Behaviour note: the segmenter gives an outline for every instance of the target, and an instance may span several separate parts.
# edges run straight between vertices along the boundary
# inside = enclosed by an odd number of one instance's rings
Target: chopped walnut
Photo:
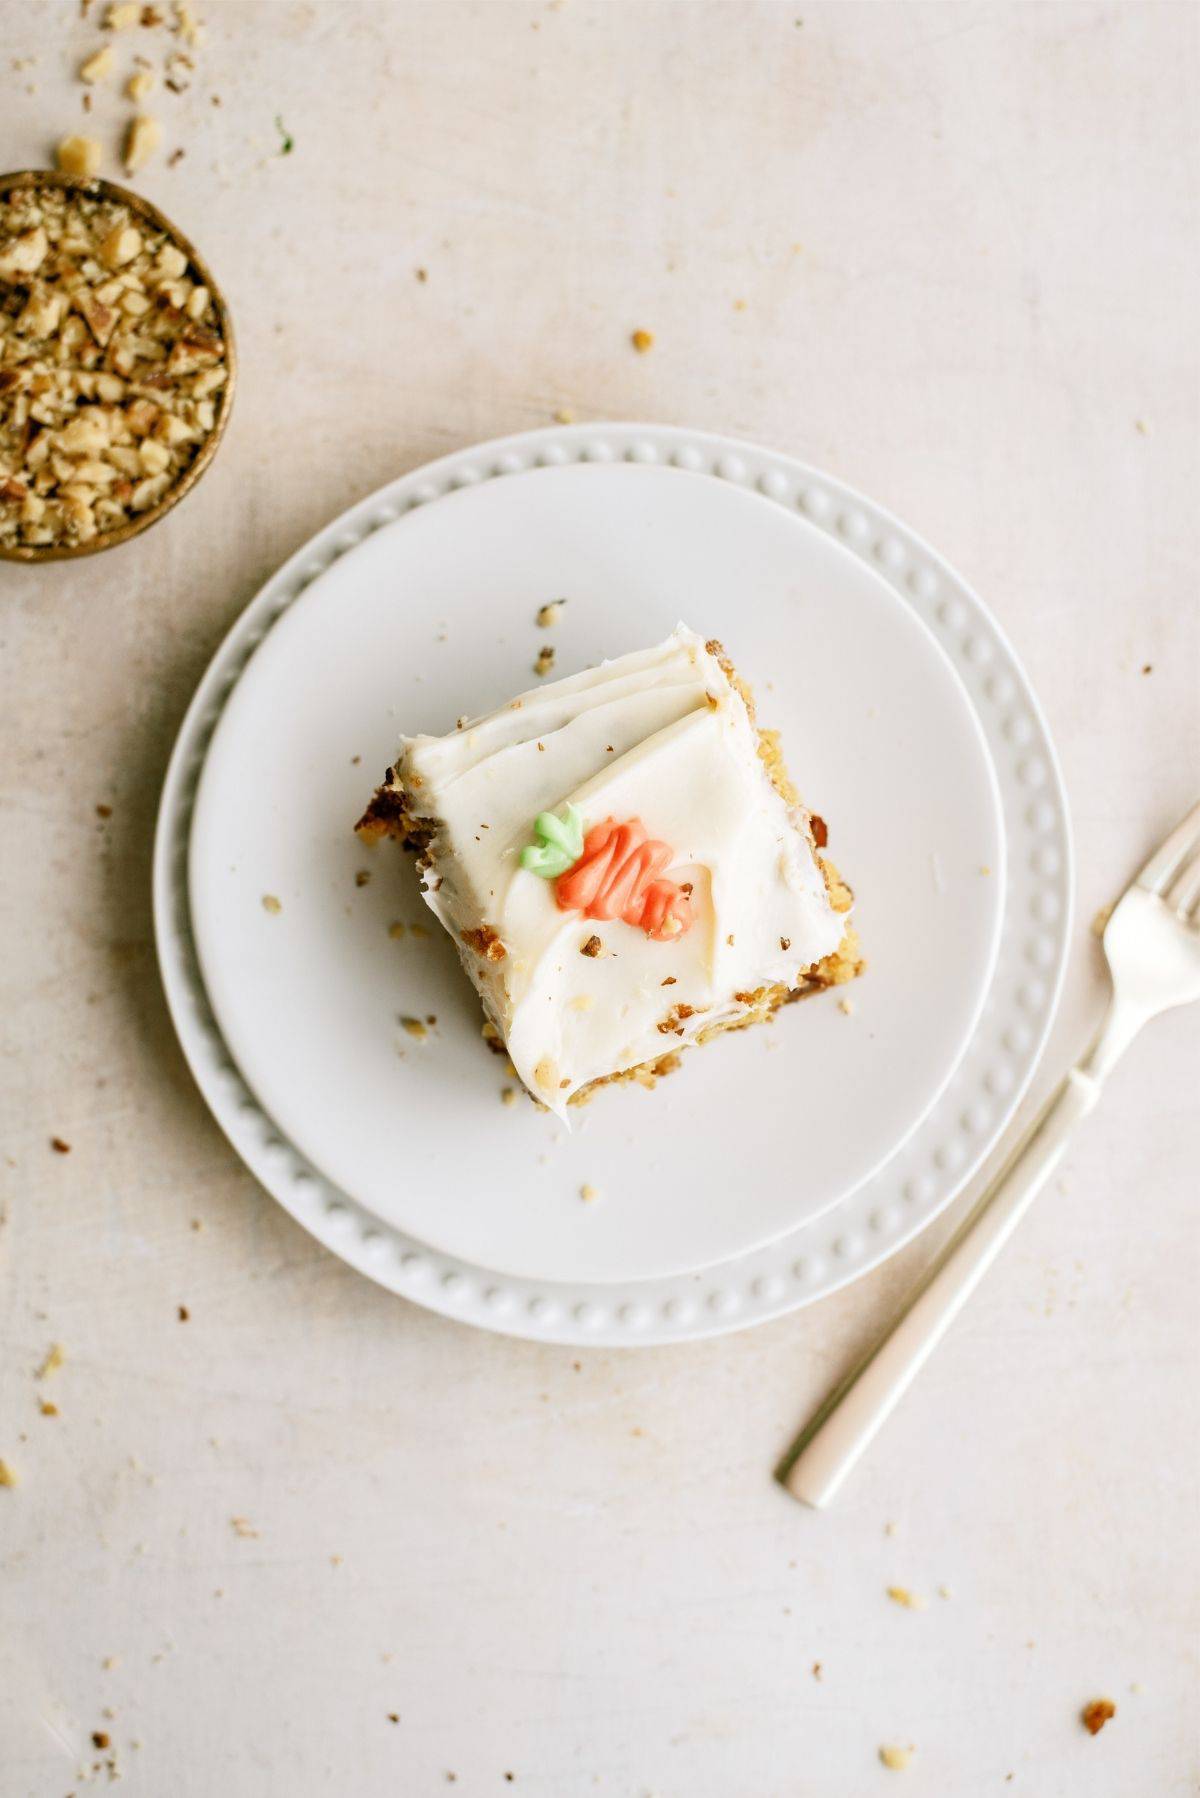
[[[592,934],[580,947],[580,953],[585,956],[591,958],[599,957],[602,952],[602,941],[599,935]]]
[[[135,0],[121,0],[121,3],[110,5],[103,21],[103,28],[114,31],[122,31],[138,25],[141,7]]]
[[[152,115],[137,115],[130,123],[126,135],[123,152],[123,161],[126,172],[132,174],[144,165],[158,147],[161,140],[161,124]]]
[[[567,602],[561,598],[543,604],[539,609],[536,616],[536,624],[542,628],[551,628],[556,625]]]
[[[1116,1705],[1110,1699],[1099,1699],[1087,1704],[1081,1713],[1081,1721],[1089,1733],[1095,1737],[1116,1713]]]
[[[79,79],[86,84],[94,84],[108,78],[115,64],[115,54],[111,45],[106,44],[86,59],[79,69]]]
[[[159,503],[187,470],[217,422],[228,380],[227,348],[216,324],[211,292],[170,236],[118,199],[63,187],[15,187],[0,195],[0,548],[70,546],[112,531]],[[67,138],[58,148],[63,171],[89,175],[99,160],[99,146],[87,138]]]
[[[884,1766],[891,1770],[904,1770],[911,1764],[915,1751],[911,1746],[886,1745],[879,1748],[879,1759]]]
[[[652,348],[654,343],[653,333],[643,329],[638,329],[631,333],[631,342],[636,351],[640,354],[644,354]]]
[[[555,649],[549,645],[544,645],[538,652],[534,665],[534,671],[539,677],[544,676],[553,669],[555,657]]]
[[[56,165],[61,172],[74,176],[90,179],[97,174],[101,164],[102,152],[100,144],[94,140],[78,135],[71,135],[61,140],[56,150]]]
[[[127,97],[135,103],[140,103],[153,89],[155,82],[155,76],[152,70],[139,69],[130,76],[126,88]]]

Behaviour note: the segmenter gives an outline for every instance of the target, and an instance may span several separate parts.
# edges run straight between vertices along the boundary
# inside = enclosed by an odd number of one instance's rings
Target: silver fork
[[[817,1508],[827,1505],[919,1372],[1062,1158],[1073,1129],[1097,1104],[1106,1077],[1143,1025],[1163,1011],[1200,998],[1200,807],[1198,803],[1149,859],[1113,909],[1102,938],[1114,989],[1102,1028],[1087,1055],[1070,1072],[909,1298],[897,1322],[826,1400],[803,1431],[780,1476],[792,1495]]]

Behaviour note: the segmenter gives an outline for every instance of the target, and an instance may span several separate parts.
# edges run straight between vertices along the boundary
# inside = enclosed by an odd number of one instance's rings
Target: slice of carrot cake
[[[464,722],[445,737],[408,737],[357,828],[366,840],[393,835],[417,851],[425,901],[453,938],[486,1012],[485,1035],[508,1055],[529,1092],[558,1115],[600,1083],[633,1078],[648,1082],[678,1063],[677,1050],[768,1017],[790,999],[853,979],[864,967],[849,916],[852,895],[824,855],[825,825],[803,807],[786,773],[776,735],[756,730],[752,698],[719,644],[681,626],[663,642],[524,693],[488,716]]]

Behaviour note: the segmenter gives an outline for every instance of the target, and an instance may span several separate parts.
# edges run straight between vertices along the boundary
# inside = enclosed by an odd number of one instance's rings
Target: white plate
[[[155,869],[163,975],[186,1049],[216,1113],[260,1176],[312,1229],[379,1280],[459,1315],[531,1335],[623,1341],[700,1333],[771,1315],[843,1281],[905,1237],[951,1196],[1011,1114],[1049,1022],[1061,970],[1069,897],[1069,842],[1053,753],[1020,671],[983,608],[903,526],[796,464],[767,452],[654,427],[545,432],[453,456],[361,504],[280,572],[239,622],[196,698],[167,781]],[[388,942],[389,917],[417,917],[415,892],[394,904],[380,856],[371,886],[352,885],[364,855],[339,834],[405,723],[436,727],[523,684],[536,645],[532,609],[564,589],[573,600],[558,642],[562,668],[659,636],[680,614],[723,635],[785,733],[794,772],[833,827],[833,847],[856,882],[872,966],[847,1020],[824,998],[786,1014],[775,1027],[705,1049],[657,1092],[602,1095],[566,1149],[550,1119],[499,1107],[495,1067],[478,1056],[470,997],[443,945]],[[920,1126],[880,1168],[951,1071],[985,988],[1003,887],[994,782],[978,725],[998,766],[1012,862],[1000,974],[969,1053]],[[186,821],[206,741],[233,687],[205,780],[191,866],[198,930],[221,1020],[257,1098],[232,1066],[187,948]],[[325,1177],[352,1134],[337,1123],[367,1087],[375,1190],[368,1205],[350,1160],[344,1190]],[[440,1017],[434,1041],[398,1060],[395,1015],[427,1006]],[[736,1120],[745,1148],[719,1178],[687,1158],[691,1138],[713,1147]],[[840,688],[816,667],[815,629],[838,671],[852,646],[865,674]],[[929,621],[965,676],[965,693],[912,617]],[[591,465],[672,461],[697,478]],[[413,1150],[424,1134],[438,1141],[425,1178],[412,1178]],[[364,536],[423,503],[427,509],[347,555]],[[811,1218],[859,1179],[859,1188],[819,1225]],[[586,1208],[574,1196],[585,1178],[606,1195]],[[571,468],[496,481],[540,462]],[[283,914],[262,913],[261,893],[278,892]],[[657,1272],[708,1261],[704,1276]],[[417,1244],[456,1242],[457,1255]]]
[[[1002,911],[1003,836],[992,765],[963,686],[933,636],[877,575],[804,519],[754,494],[671,468],[579,465],[536,470],[461,491],[374,534],[315,581],[266,638],[231,696],[210,747],[195,808],[190,857],[191,906],[202,971],[220,1026],[248,1083],[303,1154],[382,1219],[449,1253],[525,1278],[621,1281],[661,1277],[742,1254],[816,1216],[869,1177],[919,1123],[958,1064],[987,991]],[[784,1014],[769,1028],[684,1054],[683,1068],[652,1095],[631,1088],[598,1094],[569,1133],[551,1115],[498,1103],[504,1074],[480,1038],[480,1010],[451,945],[420,904],[411,860],[389,848],[367,857],[349,829],[404,730],[442,732],[529,686],[536,649],[551,639],[564,673],[663,638],[681,616],[722,640],[760,694],[760,716],[781,726],[795,779],[831,825],[831,848],[861,896],[858,923],[872,963],[850,1025],[831,994]],[[569,599],[552,639],[534,624],[538,605],[557,594]],[[431,924],[433,940],[388,938],[395,917]],[[438,1025],[420,1045],[400,1028],[399,1015],[434,1016]],[[583,1183],[603,1194],[603,1203],[580,1202]],[[280,914],[263,910],[264,892],[281,899]]]

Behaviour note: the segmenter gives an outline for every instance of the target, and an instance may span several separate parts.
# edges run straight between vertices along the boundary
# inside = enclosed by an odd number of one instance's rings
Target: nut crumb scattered
[[[1098,1734],[1116,1713],[1115,1703],[1108,1699],[1098,1699],[1086,1705],[1081,1712],[1081,1720],[1088,1733],[1094,1736]]]
[[[428,1030],[426,1026],[419,1018],[405,1016],[400,1019],[401,1024],[406,1033],[418,1040],[424,1040],[428,1035]]]
[[[355,875],[355,887],[360,888],[365,887],[371,881],[371,871],[368,869],[359,869]]]
[[[533,666],[535,672],[539,677],[544,676],[550,672],[554,666],[555,652],[553,646],[545,645],[539,650]]]
[[[54,1417],[59,1416],[59,1409],[57,1405],[50,1401],[42,1400],[38,1402],[40,1413],[45,1416]]]
[[[928,1608],[928,1602],[923,1595],[915,1593],[904,1587],[894,1585],[886,1588],[887,1595],[891,1600],[904,1608],[915,1610],[923,1610]]]
[[[230,1519],[231,1528],[240,1539],[255,1539],[259,1538],[259,1532],[252,1527],[248,1519],[242,1516],[235,1516]]]
[[[179,1304],[177,1308],[179,1322],[185,1322],[189,1321],[190,1315],[187,1305]]]
[[[101,145],[95,140],[79,135],[69,135],[60,141],[56,150],[56,165],[60,172],[90,180],[99,172],[102,159]]]
[[[596,1200],[599,1196],[598,1190],[589,1183],[584,1183],[580,1189],[580,1198],[587,1203]]]
[[[80,81],[91,85],[106,79],[114,67],[115,57],[112,45],[106,44],[87,58],[78,71]]]
[[[274,915],[282,912],[282,904],[279,898],[272,894],[264,894],[261,903],[264,910],[270,914]]]
[[[126,86],[126,95],[132,102],[139,103],[154,89],[155,77],[153,71],[145,69],[138,69],[130,77]]]
[[[102,1670],[107,1671],[115,1670],[120,1664],[120,1656],[111,1655],[104,1658],[100,1663]]]
[[[15,1471],[9,1463],[0,1457],[0,1487],[15,1488],[18,1483],[18,1477]]]
[[[1153,671],[1153,666],[1151,663],[1142,664],[1141,672],[1143,676],[1149,676]]]
[[[879,1748],[879,1759],[884,1766],[891,1770],[903,1770],[911,1764],[915,1751],[911,1746],[886,1745]]]
[[[838,1009],[844,1015],[849,1016],[853,1014],[854,1008],[853,1002],[850,998],[843,996],[838,1003]]]
[[[811,1670],[812,1677],[819,1682],[822,1680],[822,1663],[818,1660],[813,1663]]]
[[[129,124],[125,138],[122,156],[125,172],[132,175],[147,162],[157,149],[161,141],[161,125],[153,115],[139,114]]]
[[[506,1087],[501,1089],[500,1097],[503,1104],[508,1107],[513,1106],[516,1102],[517,1098],[517,1094],[514,1088],[510,1087]]]
[[[598,958],[602,953],[603,945],[599,935],[593,934],[587,938],[580,948],[581,955],[591,958]]]
[[[631,333],[631,342],[635,350],[640,354],[644,354],[652,348],[655,340],[652,332],[642,329],[637,329]]]
[[[110,1745],[110,1737],[108,1733],[104,1731],[93,1731],[91,1737],[94,1747],[99,1750],[107,1749]]]
[[[536,613],[536,622],[539,627],[546,629],[555,626],[559,621],[563,609],[567,602],[563,597],[543,604]]]
[[[66,1354],[62,1344],[56,1341],[50,1347],[38,1368],[35,1377],[41,1381],[65,1365]]]
[[[573,412],[566,408],[558,408],[553,415],[554,422],[563,425],[569,425],[575,423],[575,416]]]
[[[115,31],[122,31],[133,27],[138,24],[141,10],[138,0],[121,0],[121,3],[110,5],[103,20],[103,29]]]
[[[64,1155],[71,1152],[71,1144],[67,1142],[59,1136],[54,1136],[51,1140],[51,1147],[56,1153]]]
[[[109,819],[112,815],[113,809],[111,805],[103,803],[96,803],[95,810],[97,816],[102,819]]]

